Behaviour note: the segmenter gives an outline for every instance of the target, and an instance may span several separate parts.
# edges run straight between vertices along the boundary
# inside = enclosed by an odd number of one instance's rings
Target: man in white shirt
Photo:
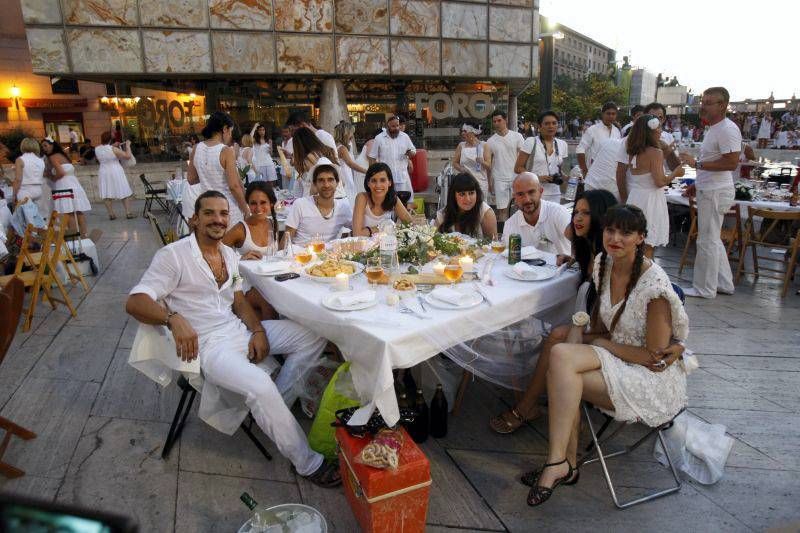
[[[290,236],[293,244],[308,245],[318,234],[325,243],[338,237],[342,228],[348,226],[352,220],[352,209],[347,198],[335,199],[335,195],[339,181],[338,171],[331,161],[326,158],[320,158],[312,173],[314,185],[317,191],[316,195],[299,198],[293,203],[286,219],[286,234]]]
[[[498,221],[503,221],[507,219],[510,204],[512,183],[516,174],[514,168],[519,151],[522,147],[524,140],[523,136],[518,132],[509,130],[506,113],[496,109],[492,114],[492,122],[495,133],[488,139],[487,144],[489,148],[488,153],[484,156],[491,166],[491,175],[489,181],[489,191],[494,194]]]
[[[627,167],[627,159],[625,151],[625,138],[621,139],[606,139],[601,142],[600,149],[596,157],[585,178],[585,190],[606,190],[613,194],[617,201],[620,201],[620,192],[618,188],[616,176],[617,176],[618,160],[624,157],[625,164]]]
[[[607,102],[602,106],[601,122],[595,124],[589,127],[583,135],[576,149],[578,163],[584,176],[588,175],[588,170],[599,153],[602,140],[612,138],[617,139],[621,138],[620,130],[614,125],[617,115],[617,107],[615,103],[611,102]]]
[[[507,244],[510,234],[520,234],[522,238],[522,246],[533,246],[540,250],[557,255],[557,264],[561,264],[571,256],[571,241],[566,237],[565,232],[571,221],[570,214],[564,206],[541,199],[543,190],[538,178],[535,174],[528,172],[523,172],[515,178],[512,185],[515,203],[519,210],[504,223],[503,234]]]
[[[631,119],[629,123],[624,126],[621,130],[621,136],[624,137],[627,135],[635,120],[639,118],[645,111],[643,106],[636,104],[631,109]]]
[[[391,170],[395,191],[406,191],[412,193],[409,202],[413,199],[413,190],[409,173],[409,166],[410,158],[416,154],[416,150],[409,136],[401,130],[399,116],[393,116],[387,122],[386,131],[376,136],[368,155],[369,163],[382,162],[387,164]]]
[[[686,153],[681,154],[682,161],[698,170],[695,185],[686,190],[689,195],[696,193],[698,229],[692,287],[684,289],[685,296],[712,298],[718,293],[733,294],[734,288],[732,273],[725,248],[720,235],[724,215],[734,203],[734,185],[732,171],[737,167],[742,144],[741,133],[735,123],[726,117],[726,111],[729,101],[729,92],[723,87],[711,87],[704,92],[701,99],[700,116],[710,127],[706,133],[697,159]]]
[[[211,189],[197,197],[192,223],[196,230],[193,234],[159,250],[139,283],[130,291],[125,310],[141,323],[170,328],[178,357],[188,363],[198,358],[204,380],[200,409],[200,416],[217,427],[223,425],[233,433],[249,411],[261,429],[276,445],[282,454],[290,460],[298,474],[321,486],[332,487],[341,483],[335,466],[310,448],[304,433],[287,406],[297,398],[296,389],[306,370],[316,365],[327,342],[306,328],[288,320],[260,321],[242,293],[237,252],[221,244],[228,222],[228,200],[220,193]],[[224,400],[222,389],[240,396],[247,408],[233,407]],[[285,362],[274,382],[270,374],[278,365],[270,354],[285,354]]]

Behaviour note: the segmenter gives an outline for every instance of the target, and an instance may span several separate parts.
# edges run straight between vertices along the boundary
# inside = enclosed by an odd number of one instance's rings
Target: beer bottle
[[[424,398],[422,389],[418,389],[416,392],[416,402],[415,407],[417,412],[415,420],[409,429],[409,432],[416,443],[421,443],[427,440],[429,432],[429,410]]]
[[[447,432],[447,427],[448,407],[447,400],[443,392],[442,384],[437,384],[436,391],[431,402],[430,409],[430,435],[436,438],[442,438],[446,436]]]

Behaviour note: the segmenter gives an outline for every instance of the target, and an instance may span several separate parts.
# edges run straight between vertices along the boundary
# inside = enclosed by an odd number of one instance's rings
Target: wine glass
[[[295,261],[301,266],[303,266],[310,262],[312,258],[312,254],[310,248],[304,248],[300,249],[295,252],[294,257]]]
[[[454,264],[448,264],[445,266],[444,273],[445,278],[450,281],[450,287],[454,289],[455,287],[455,282],[459,281],[463,274],[463,270],[462,266],[458,263]]]
[[[498,233],[493,236],[490,246],[491,246],[492,252],[498,255],[502,254],[506,247],[505,242],[501,233]]]
[[[376,289],[378,280],[383,276],[383,268],[380,257],[369,257],[367,260],[365,272],[368,280],[373,285],[373,289]]]
[[[311,241],[311,247],[314,253],[318,254],[325,250],[326,246],[320,234],[319,233],[315,233]]]

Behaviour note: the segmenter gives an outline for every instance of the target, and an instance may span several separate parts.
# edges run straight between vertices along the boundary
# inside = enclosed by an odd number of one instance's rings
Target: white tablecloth
[[[240,271],[281,314],[304,325],[337,345],[346,359],[352,362],[351,369],[355,386],[362,402],[371,411],[372,404],[377,407],[388,424],[392,425],[399,420],[399,412],[394,392],[392,369],[412,367],[434,356],[447,347],[493,332],[530,316],[557,316],[562,319],[572,311],[579,279],[578,272],[566,271],[556,278],[539,282],[522,282],[509,279],[503,275],[503,270],[510,268],[501,258],[495,263],[492,276],[495,286],[482,288],[492,302],[491,308],[485,303],[471,309],[458,311],[428,309],[432,319],[422,320],[385,304],[385,287],[379,289],[379,304],[365,310],[349,312],[330,311],[321,305],[320,300],[330,293],[329,285],[302,278],[277,283],[272,277],[254,275],[246,261],[241,264]],[[361,274],[351,281],[356,290],[366,288],[368,280]],[[480,268],[485,258],[475,266]]]
[[[740,207],[742,218],[746,220],[748,213],[748,208],[751,207],[758,209],[769,209],[777,211],[800,211],[800,206],[792,206],[787,202],[782,202],[763,200],[752,201],[736,200],[736,202]],[[683,195],[683,191],[671,188],[667,190],[667,202],[676,205],[689,206],[689,198]]]

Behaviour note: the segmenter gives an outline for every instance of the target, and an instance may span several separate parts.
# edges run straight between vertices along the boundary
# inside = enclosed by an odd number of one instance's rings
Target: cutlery
[[[422,296],[418,294],[417,296],[417,300],[419,301],[421,309],[424,311],[422,312],[427,312],[427,310],[424,304],[424,300]]]
[[[420,319],[428,319],[432,317],[422,314],[414,310],[408,306],[401,300],[399,303],[401,313],[410,314]]]
[[[490,300],[487,295],[483,290],[477,283],[473,283],[473,286],[477,292],[481,295],[489,307],[493,307],[493,303]]]

